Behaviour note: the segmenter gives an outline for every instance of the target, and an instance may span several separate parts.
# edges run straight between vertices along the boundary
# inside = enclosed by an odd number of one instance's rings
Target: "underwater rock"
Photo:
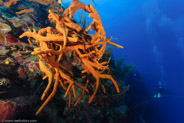
[[[14,70],[14,65],[9,64],[11,65],[1,64],[0,65],[0,75],[5,76],[6,76],[10,75],[14,73],[13,68]]]
[[[5,34],[11,31],[12,30],[10,26],[4,23],[0,23],[0,30],[1,30],[3,34]]]
[[[10,88],[11,87],[11,83],[9,79],[5,78],[1,78],[0,81],[0,95],[7,93],[9,87]]]
[[[38,63],[32,62],[31,61],[28,65],[28,68],[30,72],[35,72],[35,70],[39,70],[39,66]]]
[[[8,8],[4,6],[0,6],[0,11],[5,18],[11,18],[15,16],[16,16],[16,14],[13,10]]]
[[[11,98],[10,100],[14,102],[18,105],[22,107],[24,106],[28,106],[32,104],[34,100],[35,96],[18,96],[20,97]]]
[[[6,41],[11,43],[15,43],[18,42],[18,39],[17,39],[13,36],[9,34],[6,34],[5,37],[6,37]]]
[[[17,119],[21,114],[21,116],[25,114],[23,113],[27,111],[29,106],[32,104],[34,97],[32,96],[22,96],[20,97],[16,97],[9,100],[0,100],[0,121],[2,122],[6,122],[6,120],[10,120]]]
[[[127,111],[128,111],[128,106],[124,105],[121,106],[116,108],[115,107],[115,111],[118,111],[120,115],[125,116]]]
[[[2,86],[6,86],[7,87],[11,86],[10,80],[5,78],[1,78],[0,81],[0,88]]]
[[[26,75],[24,71],[26,70],[21,66],[20,66],[17,71],[18,75],[20,79],[26,79]]]
[[[2,23],[0,23],[0,45],[1,43],[0,49],[3,49],[3,47],[2,47],[5,43],[5,36],[4,35],[9,32],[11,31],[11,27],[9,25]]]
[[[23,27],[27,25],[26,22],[25,22],[22,20],[18,18],[12,18],[14,19],[10,19],[10,21],[15,28]]]
[[[3,121],[5,122],[5,120],[9,120],[15,118],[17,116],[18,110],[17,111],[18,108],[16,104],[10,101],[6,101],[0,100],[0,110],[1,108],[0,115],[0,121],[4,122]]]
[[[0,29],[0,45],[1,43],[0,49],[2,49],[4,44],[4,37],[2,31]]]
[[[3,55],[1,56],[6,56],[9,51],[8,49],[0,49],[0,56]]]

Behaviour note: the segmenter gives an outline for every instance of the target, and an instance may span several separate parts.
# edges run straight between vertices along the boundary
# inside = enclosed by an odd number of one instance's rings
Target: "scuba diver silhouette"
[[[172,96],[169,90],[165,88],[166,86],[164,85],[166,85],[163,81],[159,80],[158,83],[158,88],[157,92],[154,96],[149,99],[139,103],[135,105],[129,107],[129,110],[133,110],[133,109],[143,105],[148,104],[154,101],[158,101],[159,98],[159,100],[166,97]]]
[[[129,108],[130,110],[140,106],[143,105],[150,103],[159,99],[162,98],[166,97],[171,96],[170,92],[168,92],[168,91],[165,87],[164,85],[166,84],[162,81],[160,79],[158,82],[158,89],[156,94],[150,99],[149,99],[137,104],[130,107]]]
[[[157,93],[152,97],[156,98],[160,98],[167,95],[167,92],[165,88],[164,87],[164,83],[163,82],[159,80],[158,86],[159,85]]]

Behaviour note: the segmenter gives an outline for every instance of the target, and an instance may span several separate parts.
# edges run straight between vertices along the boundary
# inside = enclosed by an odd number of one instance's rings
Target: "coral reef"
[[[14,112],[13,107],[7,110],[7,117],[4,119],[35,119],[39,122],[110,122],[124,122],[126,114],[128,110],[125,98],[126,94],[129,90],[130,86],[125,84],[127,78],[131,72],[131,67],[121,70],[120,64],[115,64],[111,50],[107,49],[108,46],[116,46],[120,48],[123,47],[111,42],[113,38],[106,39],[106,34],[100,18],[98,12],[94,9],[92,5],[85,5],[77,0],[73,0],[72,4],[67,6],[66,4],[61,1],[56,2],[56,0],[23,0],[12,3],[9,7],[4,6],[4,4],[15,0],[4,0],[0,2],[0,49],[0,97],[2,102],[8,102],[10,108],[13,104],[18,112]],[[83,18],[81,13],[79,22],[72,17],[80,8],[83,13],[88,13],[91,18],[92,22],[89,26],[86,22],[88,18],[87,16]],[[0,107],[6,109],[4,103],[0,103]],[[0,110],[0,118],[5,116]],[[44,103],[40,102],[40,96]],[[37,110],[38,116],[34,115]],[[8,111],[12,117],[9,117]],[[50,101],[53,96],[54,100]]]
[[[30,30],[22,34],[20,38],[27,36],[32,38],[39,42],[40,47],[34,49],[34,52],[32,52],[32,55],[37,55],[40,57],[39,62],[40,70],[46,74],[43,78],[44,79],[48,78],[48,84],[45,90],[42,95],[41,100],[43,100],[48,96],[48,97],[40,108],[35,115],[38,115],[53,97],[55,94],[59,83],[66,92],[64,97],[69,96],[69,102],[68,104],[70,108],[71,102],[71,96],[70,89],[72,89],[74,98],[79,97],[74,104],[75,107],[83,96],[85,92],[89,93],[88,86],[92,86],[96,88],[95,89],[91,97],[87,103],[91,103],[95,96],[97,92],[100,83],[100,79],[107,79],[111,80],[115,87],[117,92],[119,93],[119,88],[116,82],[111,75],[105,73],[105,71],[109,71],[108,64],[110,60],[106,62],[99,62],[105,51],[107,43],[115,46],[120,48],[124,48],[123,47],[114,43],[110,42],[111,38],[106,40],[106,34],[104,29],[100,18],[97,12],[92,5],[86,5],[82,3],[77,0],[75,0],[68,9],[64,10],[64,16],[61,17],[49,10],[49,17],[48,15],[49,20],[55,24],[55,28],[49,27],[43,28],[37,32],[33,28],[33,32]],[[85,86],[82,86],[82,82],[75,82],[73,77],[73,73],[67,69],[62,63],[63,55],[67,52],[72,52],[72,55],[77,57],[83,68],[81,72],[83,74],[82,78],[85,79]],[[89,27],[85,31],[79,25],[75,24],[72,18],[75,13],[79,8],[89,13],[89,17],[93,17],[93,21]],[[81,96],[77,95],[75,90],[76,86],[82,89]],[[91,29],[94,29],[95,33],[94,35],[86,33]],[[101,83],[104,93],[106,93],[105,87],[103,83]],[[54,84],[53,91],[49,94],[48,94],[50,89]],[[91,77],[97,80],[93,83]]]
[[[0,120],[1,122],[5,122],[5,120],[7,120],[13,117],[17,112],[16,109],[17,111],[17,105],[12,103],[9,101],[3,102],[5,101],[0,100],[0,110],[1,108],[0,117],[1,115]]]
[[[18,1],[21,1],[19,0],[11,0],[7,2],[6,2],[3,4],[4,6],[9,7],[16,4]]]
[[[33,12],[36,10],[32,9],[24,9],[26,10],[22,10],[18,12],[15,13],[17,14],[21,14]]]

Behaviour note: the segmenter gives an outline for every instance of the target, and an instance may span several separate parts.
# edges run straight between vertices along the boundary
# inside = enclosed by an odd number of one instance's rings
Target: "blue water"
[[[105,29],[107,33],[107,38],[111,36],[118,38],[115,42],[125,47],[124,49],[112,48],[114,57],[115,59],[122,58],[120,57],[126,58],[126,63],[130,63],[136,66],[135,70],[139,71],[144,80],[144,84],[149,91],[150,95],[154,95],[158,89],[158,81],[162,81],[165,88],[169,91],[169,95],[159,99],[154,100],[147,104],[148,108],[148,113],[144,116],[150,117],[150,119],[144,122],[153,123],[184,123],[184,66],[184,4],[184,0],[94,0],[97,5],[96,7],[101,17]],[[87,4],[91,3],[91,1],[81,0],[83,2]]]
[[[102,20],[108,39],[112,36],[115,39],[114,42],[123,46],[125,48],[121,49],[116,47],[110,46],[113,52],[113,58],[116,59],[122,58],[126,58],[125,63],[132,64],[136,66],[134,70],[141,76],[144,86],[148,92],[140,91],[139,94],[140,98],[146,96],[135,104],[136,101],[131,103],[129,109],[131,110],[136,109],[140,112],[142,119],[142,123],[184,123],[184,0],[94,0],[97,10]],[[158,92],[159,86],[159,81],[162,82],[162,86],[166,89],[165,91],[165,95],[160,98],[154,98],[154,95]],[[91,4],[93,0],[79,0],[87,4]],[[71,0],[63,0],[63,2],[67,2],[71,3]],[[4,47],[4,45],[0,43],[0,47]],[[139,89],[136,90],[141,90],[141,85]],[[89,21],[93,21],[90,18]],[[136,78],[134,84],[134,86],[136,82]],[[130,83],[130,89],[132,87]]]
[[[123,49],[113,48],[113,54],[116,59],[121,57],[125,57],[127,63],[131,63],[135,65],[137,70],[139,71],[144,80],[145,85],[148,89],[150,94],[154,95],[157,91],[158,87],[158,82],[159,80],[163,82],[165,87],[170,92],[170,96],[167,96],[150,103],[149,106],[150,110],[154,110],[154,114],[146,114],[149,115],[153,115],[149,122],[158,123],[184,123],[184,83],[184,16],[184,0],[115,0],[95,0],[96,4],[97,4],[96,8],[100,15],[106,31],[109,38],[112,34],[112,37],[120,39],[115,42],[125,47]]]

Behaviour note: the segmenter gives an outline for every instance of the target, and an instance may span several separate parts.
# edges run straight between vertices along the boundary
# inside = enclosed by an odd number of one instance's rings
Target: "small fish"
[[[33,17],[34,20],[38,22],[38,19],[35,17]]]
[[[1,44],[0,43],[0,47],[5,47],[5,45]]]
[[[7,65],[10,64],[10,61],[6,60],[8,61],[5,61],[6,66]]]

